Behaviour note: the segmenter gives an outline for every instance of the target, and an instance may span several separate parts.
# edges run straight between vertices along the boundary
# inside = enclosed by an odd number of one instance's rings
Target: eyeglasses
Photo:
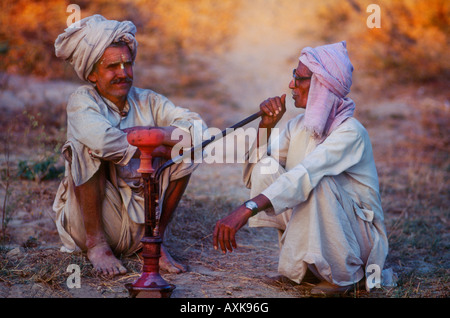
[[[297,87],[297,81],[308,80],[312,78],[310,77],[301,77],[296,74],[296,69],[293,69],[293,76],[294,82],[294,86]]]

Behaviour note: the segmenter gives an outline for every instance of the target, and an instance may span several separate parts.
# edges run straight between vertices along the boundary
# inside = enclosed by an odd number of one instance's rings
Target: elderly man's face
[[[294,77],[289,84],[289,87],[292,91],[292,95],[294,102],[295,107],[300,108],[306,108],[309,92],[311,81],[312,72],[302,63],[299,61],[298,67],[296,68],[294,73]]]
[[[126,46],[122,46],[116,47],[112,46],[107,48],[101,58],[96,64],[96,66],[89,76],[88,79],[95,84],[100,94],[108,99],[120,107],[123,107],[132,84],[133,80],[133,63],[131,54],[129,48]]]

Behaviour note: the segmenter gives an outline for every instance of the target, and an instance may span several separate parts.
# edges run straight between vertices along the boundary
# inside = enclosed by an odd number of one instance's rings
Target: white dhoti
[[[249,220],[249,227],[273,227],[279,230],[280,238],[280,254],[278,268],[279,273],[300,284],[308,268],[318,277],[331,283],[344,286],[349,285],[362,279],[365,274],[364,266],[373,247],[374,239],[370,213],[365,214],[360,208],[356,206],[350,197],[345,195],[345,191],[334,177],[324,177],[310,194],[307,200],[294,209],[289,209],[282,213],[276,215],[272,213],[261,212]],[[258,163],[253,169],[251,197],[258,195],[277,179],[285,171],[283,167],[279,166],[279,172],[272,174],[260,174]]]
[[[207,129],[198,114],[172,104],[167,98],[152,91],[132,87],[128,95],[126,107],[128,115],[121,118],[114,104],[100,96],[92,86],[82,86],[70,97],[68,105],[68,138],[63,148],[63,152],[70,147],[71,153],[71,164],[66,163],[65,177],[60,184],[53,206],[54,218],[65,251],[85,250],[85,241],[86,235],[82,215],[75,196],[74,187],[85,183],[97,172],[103,162],[107,164],[108,176],[106,186],[106,195],[103,205],[103,223],[106,236],[114,252],[118,254],[130,255],[140,248],[140,240],[144,231],[143,226],[145,221],[143,187],[141,175],[137,170],[141,161],[132,158],[137,148],[127,143],[127,134],[122,131],[127,128],[140,126],[155,127],[173,126],[193,135],[195,122],[202,129]],[[160,209],[164,199],[164,194],[170,182],[191,174],[199,164],[185,162],[168,167],[161,175],[159,201]],[[163,163],[156,157],[154,161],[155,168]]]
[[[125,205],[122,200],[120,188],[113,184],[108,180],[106,181],[105,196],[102,208],[102,221],[103,227],[107,241],[115,254],[131,255],[140,248],[140,240],[144,232],[143,224],[139,224],[132,220]],[[61,240],[63,244],[62,251],[69,252],[86,250],[86,233],[84,225],[83,216],[74,191],[75,187],[71,174],[65,177],[61,183],[57,193],[57,200],[55,200],[53,207],[55,214],[55,223]],[[138,195],[132,195],[134,201],[143,201],[142,197]]]
[[[131,255],[141,248],[141,239],[144,233],[144,224],[145,218],[143,184],[137,169],[140,161],[132,158],[126,167],[118,167],[110,162],[107,166],[109,178],[106,180],[105,195],[102,208],[102,223],[107,241],[115,254],[126,256]],[[72,177],[70,164],[66,165],[67,172],[59,187],[53,207],[55,223],[63,245],[62,250],[69,252],[80,250],[86,251],[86,233],[82,213],[75,194],[75,184]],[[166,169],[161,177],[158,209],[161,211],[164,195],[170,182],[191,174],[198,165],[181,163]],[[77,159],[83,161],[92,160],[92,158]],[[77,157],[77,153],[72,153],[72,157]]]
[[[257,149],[253,146],[249,153],[249,158],[259,158],[254,163],[247,161],[244,171],[244,181],[251,190],[250,198],[263,194],[271,201],[272,209],[261,212],[249,219],[249,227],[273,227],[279,230],[280,254],[278,272],[296,282],[301,282],[308,268],[318,277],[333,284],[344,286],[350,285],[364,279],[368,265],[377,266],[381,275],[388,249],[388,245],[378,187],[378,180],[369,139],[366,131],[355,118],[349,119],[339,126],[320,146],[303,127],[303,115],[299,115],[288,123],[287,128],[271,144],[269,157],[264,147]]]

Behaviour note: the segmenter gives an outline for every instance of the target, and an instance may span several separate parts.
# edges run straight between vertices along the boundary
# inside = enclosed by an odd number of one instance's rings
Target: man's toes
[[[180,273],[183,273],[187,271],[187,267],[184,265],[180,263],[176,263],[175,265],[180,271]]]
[[[119,274],[126,274],[127,273],[127,269],[123,266],[120,266],[119,269]]]
[[[118,275],[125,274],[127,273],[127,269],[122,265],[119,265],[113,264],[109,266],[97,266],[94,268],[97,273],[107,276],[114,276]]]
[[[101,267],[102,266],[98,266],[94,267],[95,272],[101,275],[105,275],[105,276],[109,275],[107,268]]]
[[[109,271],[110,276],[113,276],[125,274],[127,272],[126,268],[123,265],[119,264],[115,264],[117,265],[113,265]]]

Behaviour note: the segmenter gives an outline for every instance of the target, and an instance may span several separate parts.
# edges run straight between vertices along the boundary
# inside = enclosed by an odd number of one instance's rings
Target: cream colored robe
[[[251,190],[251,198],[261,193],[271,201],[274,210],[261,212],[249,220],[249,225],[255,227],[275,227],[280,231],[280,241],[279,272],[296,282],[301,282],[308,268],[319,277],[335,284],[344,286],[360,281],[365,275],[365,268],[373,263],[382,271],[388,251],[388,244],[379,192],[378,178],[369,137],[364,127],[353,117],[346,120],[339,126],[320,144],[307,133],[303,126],[304,116],[300,115],[288,122],[286,129],[271,142],[270,156],[267,155],[267,146],[263,146],[258,149],[253,145],[248,156],[254,160],[247,163],[244,170],[244,181]],[[272,169],[275,173],[267,173],[267,169]]]
[[[53,207],[55,223],[63,244],[62,250],[66,251],[85,250],[85,230],[81,212],[75,197],[74,186],[83,184],[91,178],[98,169],[102,160],[109,160],[109,178],[106,185],[106,197],[103,204],[103,222],[108,241],[115,252],[127,255],[134,253],[140,246],[140,240],[143,234],[143,224],[145,220],[144,209],[143,186],[140,173],[138,173],[139,159],[132,159],[137,148],[128,143],[126,134],[121,129],[137,126],[174,126],[192,134],[194,120],[205,126],[199,115],[181,107],[177,107],[165,97],[152,91],[131,87],[124,110],[129,112],[126,117],[121,117],[117,108],[113,103],[100,96],[92,85],[81,86],[70,98],[67,106],[68,122],[67,141],[63,148],[64,152],[69,146],[72,151],[72,164],[66,163],[66,172],[57,192]],[[170,180],[175,180],[192,173],[197,164],[180,163],[166,169],[162,174],[160,188],[160,205],[161,205]]]

